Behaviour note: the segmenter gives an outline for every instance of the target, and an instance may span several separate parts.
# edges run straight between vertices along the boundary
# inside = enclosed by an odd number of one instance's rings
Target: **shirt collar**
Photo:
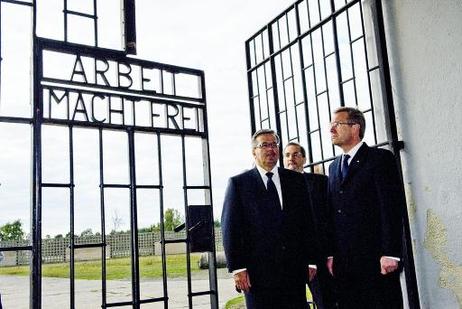
[[[346,153],[344,153],[344,155],[348,154],[350,156],[350,160],[354,157],[359,149],[364,143],[363,141],[362,141],[357,144],[351,149]]]
[[[269,171],[267,171],[261,167],[257,164],[256,165],[257,169],[262,178],[265,179],[267,178],[266,173]],[[273,174],[273,179],[275,178],[279,178],[278,168],[276,165],[270,172],[274,173]]]

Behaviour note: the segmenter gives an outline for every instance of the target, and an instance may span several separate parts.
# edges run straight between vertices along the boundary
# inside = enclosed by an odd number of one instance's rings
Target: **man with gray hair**
[[[264,129],[255,133],[252,138],[252,152],[255,162],[255,168],[230,178],[225,196],[222,217],[223,242],[229,271],[233,273],[236,289],[245,293],[247,308],[265,309],[270,308],[292,309],[307,308],[305,280],[308,275],[315,276],[315,254],[316,246],[313,237],[312,215],[308,212],[310,200],[303,176],[299,173],[276,167],[279,156],[279,138],[273,130]]]

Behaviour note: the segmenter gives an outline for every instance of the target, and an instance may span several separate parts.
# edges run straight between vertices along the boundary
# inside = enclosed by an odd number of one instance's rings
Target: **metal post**
[[[271,23],[268,27],[268,36],[269,52],[270,56],[271,76],[272,82],[273,98],[275,117],[276,131],[280,137],[281,135],[281,125],[279,117],[279,100],[278,95],[277,82],[275,66],[275,59],[273,55],[274,53],[274,44],[272,32],[272,27]],[[279,162],[283,162],[283,154],[281,150],[280,155]]]
[[[138,226],[137,221],[137,193],[135,167],[134,132],[132,128],[127,128],[128,136],[129,157],[130,175],[130,187],[131,231],[131,255],[132,283],[132,287],[133,309],[139,309],[140,307],[139,266]]]
[[[42,187],[41,189],[42,179],[41,142],[41,129],[43,118],[43,108],[42,100],[38,99],[42,97],[43,92],[40,86],[40,80],[42,76],[42,51],[37,42],[34,29],[34,78],[33,96],[34,100],[33,113],[33,157],[32,212],[31,218],[32,222],[32,250],[31,273],[31,289],[30,308],[37,309],[41,309],[41,262],[42,256],[41,252],[42,204]],[[34,5],[34,26],[36,13]]]
[[[212,202],[211,181],[210,156],[208,135],[207,112],[204,108],[204,129],[206,136],[205,138],[202,138],[202,155],[203,159],[204,185],[209,186],[208,192],[205,196],[205,204],[210,206],[212,209],[212,218],[213,216],[213,206]],[[211,309],[219,309],[218,289],[217,276],[216,254],[215,235],[215,231],[213,227],[212,231],[212,235],[214,242],[213,251],[208,253],[209,269],[209,279],[210,289],[212,292],[210,295],[210,299]],[[202,72],[201,79],[201,92],[205,105],[206,103],[206,99],[205,78]]]
[[[136,55],[136,31],[135,8],[135,0],[124,0],[124,17],[125,49],[126,53]]]
[[[302,83],[303,96],[304,102],[304,110],[306,122],[305,133],[306,131],[308,145],[307,149],[309,160],[308,164],[313,162],[312,144],[310,130],[310,124],[308,104],[308,96],[306,87],[303,85],[306,85],[305,66],[305,60],[303,54],[302,44],[302,40],[300,37],[301,33],[300,24],[300,14],[298,6],[295,6],[296,17],[297,21],[296,25],[297,27],[297,33],[298,39],[297,37],[299,51],[300,63],[300,71]],[[311,170],[313,173],[313,169],[311,166]]]
[[[248,40],[245,45],[246,55],[247,71],[247,75],[248,93],[250,100],[249,99],[250,105],[249,103],[250,107],[251,129],[251,134],[253,134],[256,130],[255,110],[255,106],[253,100],[253,90],[252,86],[253,84],[251,67],[250,48],[250,41],[252,40]]]
[[[393,99],[391,79],[389,66],[383,15],[383,10],[381,0],[376,0],[372,10],[376,18],[375,29],[378,40],[378,47],[377,49],[379,62],[381,67],[381,73],[383,80],[384,106],[387,117],[389,123],[388,130],[395,158],[401,171],[400,151],[404,146],[402,142],[398,140],[398,136],[396,122]],[[403,258],[406,283],[409,304],[409,308],[414,309],[420,309],[419,295],[415,269],[409,220],[407,209],[403,215]],[[401,177],[402,179],[402,172],[400,172]]]

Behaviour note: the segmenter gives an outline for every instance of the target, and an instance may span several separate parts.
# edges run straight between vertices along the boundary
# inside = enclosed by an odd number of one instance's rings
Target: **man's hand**
[[[248,293],[251,286],[250,279],[247,270],[243,270],[243,271],[236,273],[233,276],[236,288],[235,289]]]
[[[326,266],[329,272],[332,276],[334,276],[333,271],[333,257],[330,257],[327,259]]]
[[[398,261],[394,259],[383,256],[382,256],[380,260],[381,270],[381,274],[385,275],[392,272],[396,271],[398,268]]]
[[[317,269],[312,267],[309,267],[308,270],[308,276],[310,283],[313,280],[316,275],[317,271]]]

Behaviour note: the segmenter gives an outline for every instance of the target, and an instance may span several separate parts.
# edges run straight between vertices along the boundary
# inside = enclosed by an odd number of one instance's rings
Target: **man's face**
[[[302,156],[302,154],[300,150],[300,147],[296,145],[290,145],[285,148],[284,153],[284,166],[285,168],[299,172],[303,172],[303,167],[306,161],[306,158]]]
[[[334,114],[334,117],[330,127],[331,139],[333,144],[340,147],[349,146],[353,144],[355,135],[359,135],[359,125],[357,124],[352,125],[349,120],[347,112],[341,112]]]
[[[256,139],[258,147],[253,148],[253,155],[255,159],[256,164],[268,171],[271,171],[277,163],[279,156],[279,150],[276,141],[275,137],[271,134],[261,134]]]

